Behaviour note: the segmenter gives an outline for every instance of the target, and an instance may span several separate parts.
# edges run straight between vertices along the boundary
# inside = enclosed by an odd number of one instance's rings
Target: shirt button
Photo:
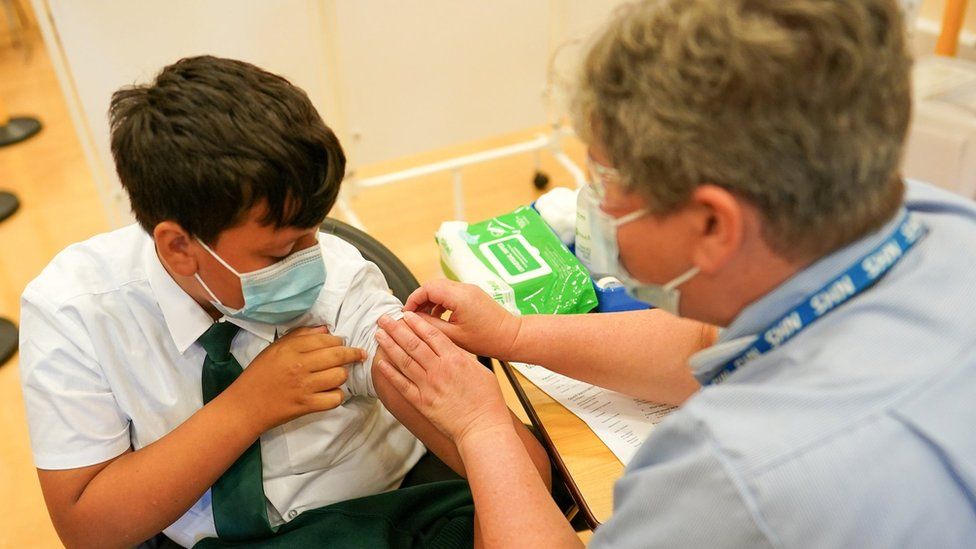
[[[287,517],[290,519],[293,519],[299,514],[297,510],[291,510],[287,513]]]

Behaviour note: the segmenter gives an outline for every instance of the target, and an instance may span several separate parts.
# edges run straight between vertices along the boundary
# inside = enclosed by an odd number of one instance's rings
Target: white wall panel
[[[493,0],[489,2],[459,2],[452,0],[374,0],[370,1],[340,0],[337,5],[338,39],[342,93],[358,163],[368,163],[512,131],[546,122],[542,99],[548,48],[548,2],[513,0]]]

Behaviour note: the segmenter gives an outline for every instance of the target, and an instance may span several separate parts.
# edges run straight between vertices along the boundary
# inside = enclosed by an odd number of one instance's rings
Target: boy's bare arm
[[[52,521],[63,543],[69,547],[132,547],[160,532],[188,510],[259,435],[250,423],[245,409],[238,409],[234,399],[221,395],[192,416],[170,434],[136,452],[128,451],[115,459],[88,467],[66,470],[38,470],[39,480]]]
[[[54,525],[63,542],[70,547],[131,547],[151,537],[174,522],[202,496],[231,464],[266,430],[308,413],[336,408],[342,401],[340,386],[346,379],[346,369],[337,366],[358,362],[366,356],[364,351],[339,345],[341,339],[326,334],[324,328],[307,328],[292,332],[263,351],[231,386],[166,436],[137,451],[130,451],[104,463],[68,470],[38,470],[42,490]]]
[[[398,392],[393,387],[385,376],[378,373],[378,369],[374,367],[371,374],[374,386],[381,400],[390,412],[419,439],[431,451],[461,476],[467,477],[458,449],[452,440],[439,430]],[[551,487],[551,474],[550,463],[544,449],[532,433],[512,413],[511,417],[517,433],[547,487]],[[390,361],[382,349],[378,349],[373,365],[382,360]]]

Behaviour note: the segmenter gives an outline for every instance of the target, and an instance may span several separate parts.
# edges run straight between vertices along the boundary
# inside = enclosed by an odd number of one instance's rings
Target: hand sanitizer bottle
[[[575,245],[575,255],[592,276],[599,278],[599,275],[605,274],[606,267],[599,250],[595,250],[592,233],[592,212],[599,207],[599,198],[591,185],[586,185],[579,189],[577,201],[576,236]]]

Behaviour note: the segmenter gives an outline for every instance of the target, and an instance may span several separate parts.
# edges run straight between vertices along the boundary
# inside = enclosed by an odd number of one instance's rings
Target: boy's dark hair
[[[130,198],[133,214],[149,234],[159,222],[170,219],[206,243],[213,243],[220,232],[238,224],[250,208],[265,200],[269,210],[262,222],[279,227],[312,227],[321,222],[336,200],[345,168],[345,155],[334,133],[324,123],[305,93],[281,77],[244,62],[207,56],[185,58],[163,69],[152,84],[122,88],[113,94],[110,107],[111,147],[119,177]]]

